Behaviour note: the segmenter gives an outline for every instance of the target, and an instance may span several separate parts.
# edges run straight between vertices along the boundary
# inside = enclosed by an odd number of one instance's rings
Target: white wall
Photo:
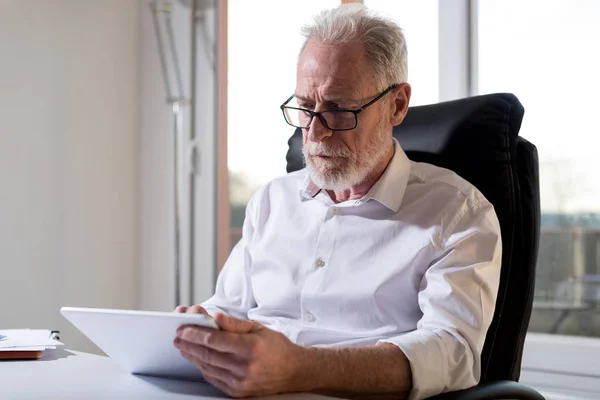
[[[140,2],[136,0],[59,0],[47,1],[25,0],[0,0],[0,328],[37,327],[59,329],[63,332],[62,339],[73,349],[92,350],[93,346],[63,320],[58,311],[61,305],[125,308],[138,308],[139,209],[139,172],[138,113],[140,54]]]
[[[160,66],[156,40],[150,10],[150,0],[142,0],[139,12],[142,33],[140,39],[142,64],[140,71],[141,82],[140,111],[140,164],[141,175],[140,222],[141,226],[140,237],[140,305],[142,309],[164,311],[174,308],[175,301],[173,288],[174,286],[172,229],[173,225],[172,172],[173,161],[171,157],[173,142],[169,134],[172,130],[171,123],[171,114],[167,100],[167,96]],[[180,27],[176,29],[179,38]]]

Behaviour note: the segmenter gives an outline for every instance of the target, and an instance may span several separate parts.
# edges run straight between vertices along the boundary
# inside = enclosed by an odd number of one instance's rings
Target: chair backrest
[[[518,381],[519,377],[523,347],[532,307],[539,236],[540,210],[538,164],[537,151],[534,145],[518,136],[524,110],[518,99],[513,94],[491,94],[435,104],[410,108],[402,124],[394,128],[393,134],[411,160],[429,163],[452,170],[477,187],[494,206],[501,225],[503,249],[500,286],[493,321],[487,334],[482,356],[481,382],[502,379]],[[287,157],[287,172],[303,168],[301,132],[298,128],[290,139]]]

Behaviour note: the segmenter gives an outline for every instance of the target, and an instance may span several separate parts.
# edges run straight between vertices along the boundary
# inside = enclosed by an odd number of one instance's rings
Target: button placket
[[[328,206],[323,214],[324,218],[322,221],[312,261],[312,272],[307,277],[301,290],[300,299],[301,322],[306,323],[316,323],[319,307],[318,300],[316,296],[325,276],[325,269],[327,262],[331,256],[334,242],[339,225],[336,218],[332,218],[333,214],[333,209]]]
[[[304,315],[304,320],[309,323],[315,322],[316,319],[314,315],[308,312],[307,311]]]

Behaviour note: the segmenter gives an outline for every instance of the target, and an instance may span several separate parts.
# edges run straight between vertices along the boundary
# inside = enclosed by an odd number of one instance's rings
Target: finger
[[[180,351],[181,355],[186,359],[197,367],[202,373],[205,380],[224,392],[231,395],[239,385],[239,379],[229,370],[205,364],[192,354],[184,351]]]
[[[249,397],[251,393],[241,388],[243,385],[239,379],[235,378],[231,378],[229,379],[221,375],[217,375],[213,374],[210,368],[205,368],[207,372],[205,374],[205,380],[225,393],[231,397],[238,398]]]
[[[179,349],[180,351],[192,356],[200,363],[231,371],[236,376],[240,377],[244,376],[245,367],[246,363],[242,360],[237,358],[229,353],[223,353],[198,345],[183,341],[179,339],[175,339],[175,347]]]
[[[184,350],[180,350],[180,354],[189,361],[201,370],[203,374],[206,374],[219,377],[219,379],[226,380],[232,379],[237,377],[234,373],[227,368],[223,368],[216,366],[210,365],[204,362],[194,353]]]
[[[236,398],[245,397],[233,389],[233,387],[226,382],[216,377],[209,375],[204,375],[205,380],[210,384],[216,388],[230,397]]]
[[[231,353],[240,356],[248,356],[252,342],[244,335],[236,333],[227,332],[190,325],[183,325],[177,331],[177,337],[182,340],[193,344],[203,346],[224,353]]]
[[[201,314],[208,315],[207,311],[202,307],[198,305],[194,305],[188,308],[187,309],[187,313],[197,314]]]
[[[186,312],[188,307],[181,305],[178,305],[174,311],[176,313],[184,313]]]
[[[224,331],[236,333],[248,333],[254,330],[256,326],[255,322],[237,319],[226,315],[222,313],[218,313],[215,317],[215,321],[220,328]]]

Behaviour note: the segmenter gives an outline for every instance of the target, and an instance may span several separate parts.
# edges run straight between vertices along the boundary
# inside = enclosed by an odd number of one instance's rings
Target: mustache
[[[314,143],[316,142],[309,142],[303,145],[303,151],[305,155],[316,156],[338,157],[347,158],[351,157],[351,153],[348,148],[342,147],[337,147],[326,145],[322,142]]]

